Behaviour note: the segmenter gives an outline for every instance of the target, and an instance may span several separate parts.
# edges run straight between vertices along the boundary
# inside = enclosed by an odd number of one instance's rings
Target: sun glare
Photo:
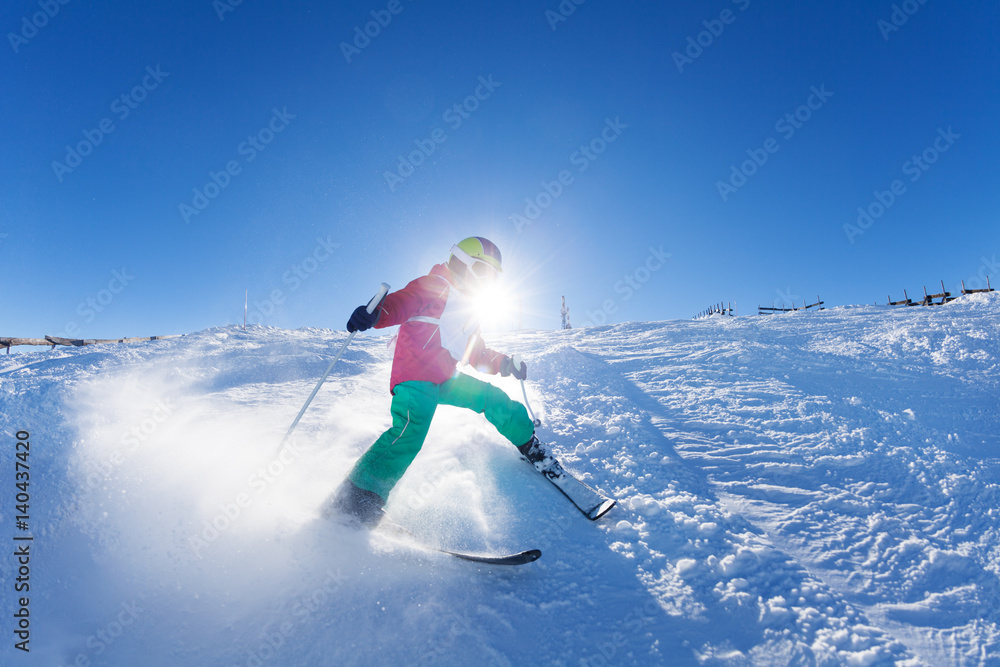
[[[484,289],[473,298],[474,307],[483,331],[496,331],[514,328],[515,324],[514,319],[516,315],[516,304],[510,292],[500,283],[494,283]]]

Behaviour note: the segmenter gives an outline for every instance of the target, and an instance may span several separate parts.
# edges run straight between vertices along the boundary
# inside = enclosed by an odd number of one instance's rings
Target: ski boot
[[[357,527],[375,528],[385,516],[383,509],[385,502],[382,498],[373,492],[358,487],[348,478],[343,483],[334,495],[324,511],[324,516],[328,518],[340,517],[344,519],[347,524]]]
[[[538,440],[537,436],[533,435],[530,441],[518,447],[517,448],[525,459],[535,467],[538,472],[551,479],[562,474],[563,470],[561,466],[548,449],[546,445]]]
[[[590,520],[598,520],[616,505],[616,500],[607,497],[564,469],[545,444],[541,443],[534,434],[530,441],[517,448],[524,459],[553,484]]]

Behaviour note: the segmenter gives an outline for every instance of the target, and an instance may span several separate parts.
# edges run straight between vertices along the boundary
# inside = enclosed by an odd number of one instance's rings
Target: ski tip
[[[531,563],[539,559],[542,554],[540,550],[536,549],[532,549],[508,556],[504,560],[503,564],[514,565],[519,565]]]
[[[590,520],[595,521],[603,516],[617,504],[617,500],[606,500],[588,513],[587,515]]]
[[[538,560],[541,556],[541,550],[533,549],[503,556],[483,556],[447,551],[443,551],[460,559],[478,563],[496,565],[513,566],[527,564]]]

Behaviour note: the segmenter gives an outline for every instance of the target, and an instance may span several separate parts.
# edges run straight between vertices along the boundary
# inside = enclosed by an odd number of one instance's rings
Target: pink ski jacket
[[[505,356],[486,347],[481,337],[478,320],[468,299],[454,284],[454,279],[445,263],[433,266],[428,275],[413,280],[402,289],[387,295],[379,306],[380,314],[375,329],[401,325],[396,340],[389,389],[394,392],[395,385],[407,381],[427,381],[440,384],[456,375],[460,366],[468,364],[482,372],[497,374]]]

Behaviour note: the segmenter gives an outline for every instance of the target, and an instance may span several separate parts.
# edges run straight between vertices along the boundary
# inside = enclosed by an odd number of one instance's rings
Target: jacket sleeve
[[[380,316],[374,328],[386,328],[404,323],[411,317],[422,312],[429,300],[434,297],[436,282],[429,276],[423,276],[412,281],[403,288],[389,294],[384,298],[379,306]],[[433,281],[435,284],[429,284],[429,280]]]
[[[506,355],[486,347],[484,342],[477,332],[476,339],[470,359],[470,364],[480,372],[495,374],[499,373],[501,364]]]

